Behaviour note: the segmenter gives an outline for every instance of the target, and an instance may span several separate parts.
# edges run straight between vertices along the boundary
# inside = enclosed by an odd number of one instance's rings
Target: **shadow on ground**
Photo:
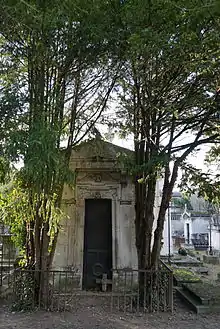
[[[30,313],[21,312],[19,313],[10,312],[7,303],[2,302],[0,305],[0,329],[66,329],[135,329],[163,329],[167,328],[172,329],[215,329],[219,328],[220,318],[220,314],[216,315],[199,316],[191,312],[177,300],[175,306],[174,313],[172,314],[159,313],[142,315],[135,315],[120,313],[113,313],[101,305],[93,298],[88,298],[84,304],[76,303],[74,308],[69,312],[54,312],[38,311]]]

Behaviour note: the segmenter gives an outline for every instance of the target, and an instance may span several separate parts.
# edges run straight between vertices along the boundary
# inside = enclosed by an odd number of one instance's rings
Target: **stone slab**
[[[204,255],[203,256],[203,261],[208,264],[217,265],[219,265],[220,261],[219,257],[218,256]]]
[[[202,275],[204,274],[207,275],[209,274],[209,269],[205,267],[198,267],[197,269],[196,267],[196,272]]]
[[[188,291],[184,291],[181,287],[177,287],[176,290],[177,294],[190,308],[191,309],[198,314],[204,314],[215,313],[219,313],[220,311],[220,305],[203,305],[193,298],[193,297]]]

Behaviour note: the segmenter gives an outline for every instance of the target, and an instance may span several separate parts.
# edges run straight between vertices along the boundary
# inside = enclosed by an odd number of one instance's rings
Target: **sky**
[[[198,169],[200,169],[204,172],[206,172],[211,169],[212,171],[216,172],[217,169],[215,165],[207,167],[205,164],[205,157],[207,152],[210,148],[211,147],[207,145],[203,145],[201,146],[200,146],[199,150],[188,156],[187,161],[187,162],[191,164]],[[133,142],[132,138],[128,139],[120,139],[119,137],[115,136],[113,140],[111,141],[112,143],[126,148],[133,149]],[[180,183],[181,179],[181,171],[179,171],[179,173],[175,186],[175,190],[179,190],[178,185]]]
[[[190,163],[199,169],[206,170],[207,168],[204,163],[206,153],[209,149],[209,146],[206,146],[204,145],[200,147],[199,151],[198,151],[194,154],[191,155],[187,158],[189,163]],[[132,138],[125,139],[121,139],[117,136],[116,135],[112,141],[112,143],[129,149],[133,149],[133,142]]]
[[[110,142],[111,142],[116,145],[133,150],[134,149],[133,138],[134,137],[130,136],[125,139],[120,138],[118,134],[113,134],[109,133],[107,126],[102,124],[96,124],[96,126],[100,132],[102,136],[103,136]],[[211,146],[205,145],[201,145],[203,146],[200,146],[199,150],[188,156],[187,161],[197,168],[204,170],[202,171],[207,171],[208,169],[204,162],[205,158],[205,156],[210,147]],[[186,143],[190,142],[190,139],[189,135],[185,135],[187,136],[182,137],[180,141],[180,143]],[[21,161],[15,165],[19,169],[23,166],[23,162]],[[181,175],[180,173],[178,180],[178,182],[181,178]],[[216,169],[215,165],[212,169]],[[108,137],[106,138],[107,135],[109,135],[109,139]],[[63,146],[65,146],[65,141]]]

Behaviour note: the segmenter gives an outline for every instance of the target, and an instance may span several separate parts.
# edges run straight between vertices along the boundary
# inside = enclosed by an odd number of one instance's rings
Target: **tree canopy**
[[[72,148],[87,136],[97,121],[115,128],[123,136],[131,135],[134,140],[135,160],[132,170],[135,180],[136,241],[139,269],[157,267],[165,218],[179,169],[194,170],[186,162],[188,156],[202,144],[218,144],[220,140],[218,87],[219,83],[219,28],[220,6],[218,0],[177,0],[156,0],[70,1],[33,0],[29,1],[3,0],[0,16],[0,52],[1,91],[0,100],[0,150],[4,160],[1,167],[4,177],[5,164],[22,159],[24,166],[16,175],[9,199],[2,197],[4,211],[11,211],[13,202],[19,199],[20,203],[9,216],[12,225],[17,223],[23,227],[27,265],[40,269],[48,269],[52,262],[59,230],[56,220],[60,214],[63,186],[74,182],[74,174],[68,169]],[[162,182],[161,201],[155,214],[155,202],[158,191],[158,177]],[[20,216],[24,205],[27,209],[27,217]],[[153,233],[154,220],[158,225]],[[53,219],[57,225],[50,224]],[[56,227],[52,234],[51,227]]]
[[[139,268],[154,267],[159,257],[165,217],[179,169],[186,166],[187,157],[202,144],[219,143],[220,139],[219,130],[218,108],[215,95],[219,77],[219,69],[218,65],[219,51],[218,43],[219,37],[219,20],[217,3],[213,2],[207,11],[207,6],[203,2],[173,1],[157,1],[153,2],[129,1],[124,4],[123,17],[123,22],[127,32],[126,39],[125,61],[122,67],[118,90],[118,98],[120,102],[117,114],[118,124],[124,135],[133,133],[134,138],[136,161],[135,171],[139,184],[136,182],[136,242],[139,259]],[[158,176],[163,181],[162,196],[158,215],[154,211]],[[156,219],[157,225],[153,238],[153,224]],[[152,239],[155,243],[151,251]]]

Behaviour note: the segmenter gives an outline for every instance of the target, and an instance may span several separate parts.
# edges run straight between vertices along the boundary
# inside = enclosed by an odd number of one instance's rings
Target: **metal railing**
[[[16,250],[12,242],[11,235],[7,227],[6,227],[2,224],[1,223],[0,230],[0,289],[1,291],[6,288],[10,284],[11,278],[12,273],[13,273],[16,255]]]
[[[41,271],[18,268],[14,271],[12,288],[11,295],[12,302],[15,310],[31,310],[38,308],[54,311],[54,310],[59,311],[67,310],[70,305],[73,298],[79,290],[80,277],[73,271],[62,271],[56,270],[52,271]]]
[[[125,312],[133,312],[142,313],[160,311],[169,312],[173,312],[173,272],[163,263],[161,263],[160,267],[157,271],[146,270],[118,269],[113,271],[112,297],[112,301],[111,305],[113,309]]]
[[[111,280],[104,274],[98,279],[96,279],[98,291],[94,292],[88,291],[81,291],[81,276],[73,271],[40,271],[24,269],[15,269],[13,276],[13,281],[11,285],[11,300],[15,310],[30,310],[36,308],[43,308],[51,311],[56,310],[56,311],[71,310],[73,306],[79,304],[83,299],[83,304],[87,302],[88,298],[94,298],[96,306],[99,300],[105,299],[100,303],[113,312],[117,311],[124,312],[142,313],[158,311],[172,312],[173,308],[173,272],[161,261],[160,268],[156,271],[125,269],[114,269]]]

